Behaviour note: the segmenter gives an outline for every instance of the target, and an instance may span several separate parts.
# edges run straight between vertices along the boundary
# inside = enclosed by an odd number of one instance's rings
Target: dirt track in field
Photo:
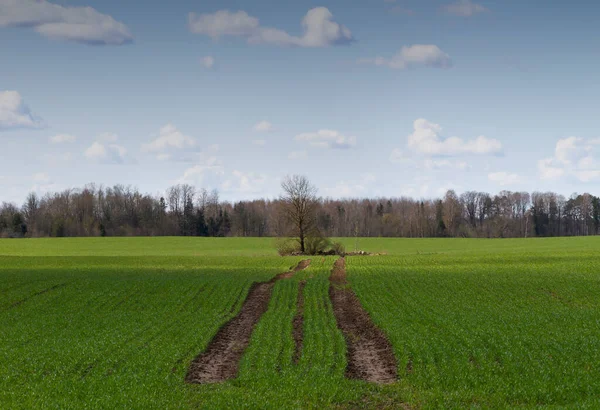
[[[349,287],[346,279],[345,258],[340,258],[335,263],[330,278],[330,287],[329,291],[338,327],[344,335],[347,346],[347,357],[348,365],[346,371],[346,377],[354,379],[359,379],[376,383],[393,383],[397,378],[397,363],[391,345],[381,330],[373,324],[369,315],[363,308],[359,300]]]
[[[295,350],[293,358],[293,361],[296,365],[299,361],[302,353],[303,343],[303,331],[304,309],[304,297],[303,293],[306,282],[302,280],[299,284],[296,313],[293,320],[293,336],[295,343]]]
[[[216,383],[235,378],[239,369],[239,362],[250,341],[253,329],[267,309],[274,285],[278,280],[292,277],[297,272],[306,268],[310,265],[310,260],[303,260],[293,270],[279,275],[267,282],[253,284],[244,303],[238,315],[225,324],[217,333],[208,346],[205,352],[199,355],[191,364],[186,377],[186,382],[199,384]]]

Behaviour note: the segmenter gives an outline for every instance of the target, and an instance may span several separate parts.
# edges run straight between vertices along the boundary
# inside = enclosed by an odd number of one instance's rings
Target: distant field
[[[346,343],[336,324],[329,295],[329,274],[337,257],[314,257],[309,268],[275,283],[266,313],[261,317],[239,365],[239,378],[218,384],[196,385],[184,383],[189,364],[205,349],[218,330],[239,312],[253,282],[266,282],[300,262],[301,257],[280,258],[273,249],[273,239],[213,238],[100,238],[0,240],[0,408],[293,408],[399,408],[508,408],[600,407],[600,237],[578,238],[485,240],[469,239],[358,239],[358,248],[387,255],[346,258],[348,282],[371,317],[390,341],[398,364],[398,381],[382,385],[345,379]],[[294,362],[293,326],[300,283],[303,287],[303,346],[298,362]],[[354,249],[356,239],[346,238],[347,251]]]

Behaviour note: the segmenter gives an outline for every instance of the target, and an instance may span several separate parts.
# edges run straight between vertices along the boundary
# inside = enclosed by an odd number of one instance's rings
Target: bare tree
[[[294,175],[286,177],[283,181],[281,185],[284,192],[280,199],[283,205],[283,211],[293,227],[293,234],[298,240],[300,247],[300,251],[304,253],[306,249],[305,244],[306,239],[312,230],[316,229],[316,212],[318,203],[316,195],[318,190],[303,176]]]

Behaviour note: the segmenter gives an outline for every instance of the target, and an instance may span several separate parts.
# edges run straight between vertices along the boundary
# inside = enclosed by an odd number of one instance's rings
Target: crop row
[[[532,257],[522,253],[489,260],[462,255],[427,255],[416,257],[379,257],[350,259],[348,271],[351,285],[374,320],[387,334],[395,350],[402,382],[416,392],[415,402],[434,407],[462,407],[476,405],[487,407],[557,405],[598,405],[600,368],[595,364],[600,362],[600,291],[597,258],[592,254],[582,254],[570,263]]]

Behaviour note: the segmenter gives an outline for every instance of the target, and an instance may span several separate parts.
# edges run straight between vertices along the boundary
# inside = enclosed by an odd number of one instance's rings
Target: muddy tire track
[[[293,362],[297,365],[302,354],[303,342],[303,332],[304,310],[304,288],[306,284],[306,281],[301,281],[299,284],[297,301],[296,312],[293,321],[293,336],[295,344],[295,349],[293,357]]]
[[[301,261],[292,271],[278,275],[269,282],[256,283],[252,285],[239,313],[222,327],[211,341],[205,351],[193,360],[191,364],[185,379],[187,383],[203,384],[212,383],[218,383],[236,377],[239,369],[239,363],[249,343],[254,328],[264,313],[267,311],[274,285],[278,280],[290,278],[297,272],[309,266],[310,260]]]
[[[390,343],[382,331],[374,325],[369,315],[363,308],[358,298],[349,287],[346,279],[345,258],[340,258],[335,263],[330,278],[330,284],[329,293],[338,327],[343,333],[347,346],[347,360],[346,377],[353,379],[359,379],[376,383],[391,383],[397,380],[397,363]]]

